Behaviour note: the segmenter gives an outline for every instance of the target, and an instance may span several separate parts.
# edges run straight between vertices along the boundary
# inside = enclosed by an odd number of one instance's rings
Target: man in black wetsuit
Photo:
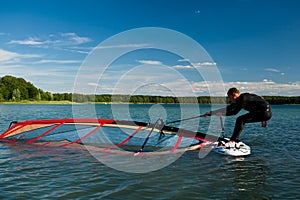
[[[228,116],[235,115],[242,109],[249,111],[248,113],[240,116],[236,119],[235,127],[232,135],[227,145],[230,146],[234,146],[235,142],[238,138],[243,129],[245,123],[262,122],[262,126],[265,127],[266,125],[266,121],[270,119],[272,115],[271,109],[269,103],[261,97],[257,95],[248,93],[242,93],[236,88],[230,88],[227,93],[231,104],[224,108],[209,112],[205,113],[204,116],[209,116],[213,115],[222,116]]]

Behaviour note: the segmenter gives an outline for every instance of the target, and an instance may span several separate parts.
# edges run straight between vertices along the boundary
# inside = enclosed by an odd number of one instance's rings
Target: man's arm
[[[224,108],[219,109],[205,113],[204,116],[209,116],[213,115],[220,116],[228,116],[235,115],[242,109],[238,104],[234,103],[232,104],[231,104]]]
[[[226,115],[226,106],[225,108],[217,109],[219,110],[210,111],[204,114],[205,118],[206,117],[213,115],[222,116]]]

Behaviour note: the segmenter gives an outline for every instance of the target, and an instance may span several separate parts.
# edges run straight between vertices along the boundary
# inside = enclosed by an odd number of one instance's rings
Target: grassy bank
[[[22,101],[12,101],[4,102],[0,102],[0,104],[73,104],[73,102],[69,101],[34,101],[24,100]]]

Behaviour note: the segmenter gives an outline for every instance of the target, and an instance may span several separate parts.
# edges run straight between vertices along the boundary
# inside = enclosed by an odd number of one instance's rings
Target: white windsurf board
[[[247,156],[251,154],[251,150],[250,146],[249,146],[244,143],[239,141],[239,143],[238,141],[234,147],[230,147],[222,146],[224,145],[219,146],[219,142],[215,142],[213,148],[215,152],[224,155],[233,156],[237,157],[238,156]],[[225,138],[225,140],[230,140],[226,138]]]

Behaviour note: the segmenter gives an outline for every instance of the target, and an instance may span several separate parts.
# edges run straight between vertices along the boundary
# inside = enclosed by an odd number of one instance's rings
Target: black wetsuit
[[[243,129],[245,123],[249,123],[266,121],[270,119],[272,115],[271,109],[269,103],[261,97],[255,94],[243,93],[236,100],[236,102],[229,105],[223,111],[226,113],[222,113],[227,116],[235,115],[242,109],[249,111],[249,113],[239,116],[236,120],[236,122],[234,130],[232,135],[231,140],[234,141],[238,138],[240,134]],[[216,112],[218,111],[213,111]]]

